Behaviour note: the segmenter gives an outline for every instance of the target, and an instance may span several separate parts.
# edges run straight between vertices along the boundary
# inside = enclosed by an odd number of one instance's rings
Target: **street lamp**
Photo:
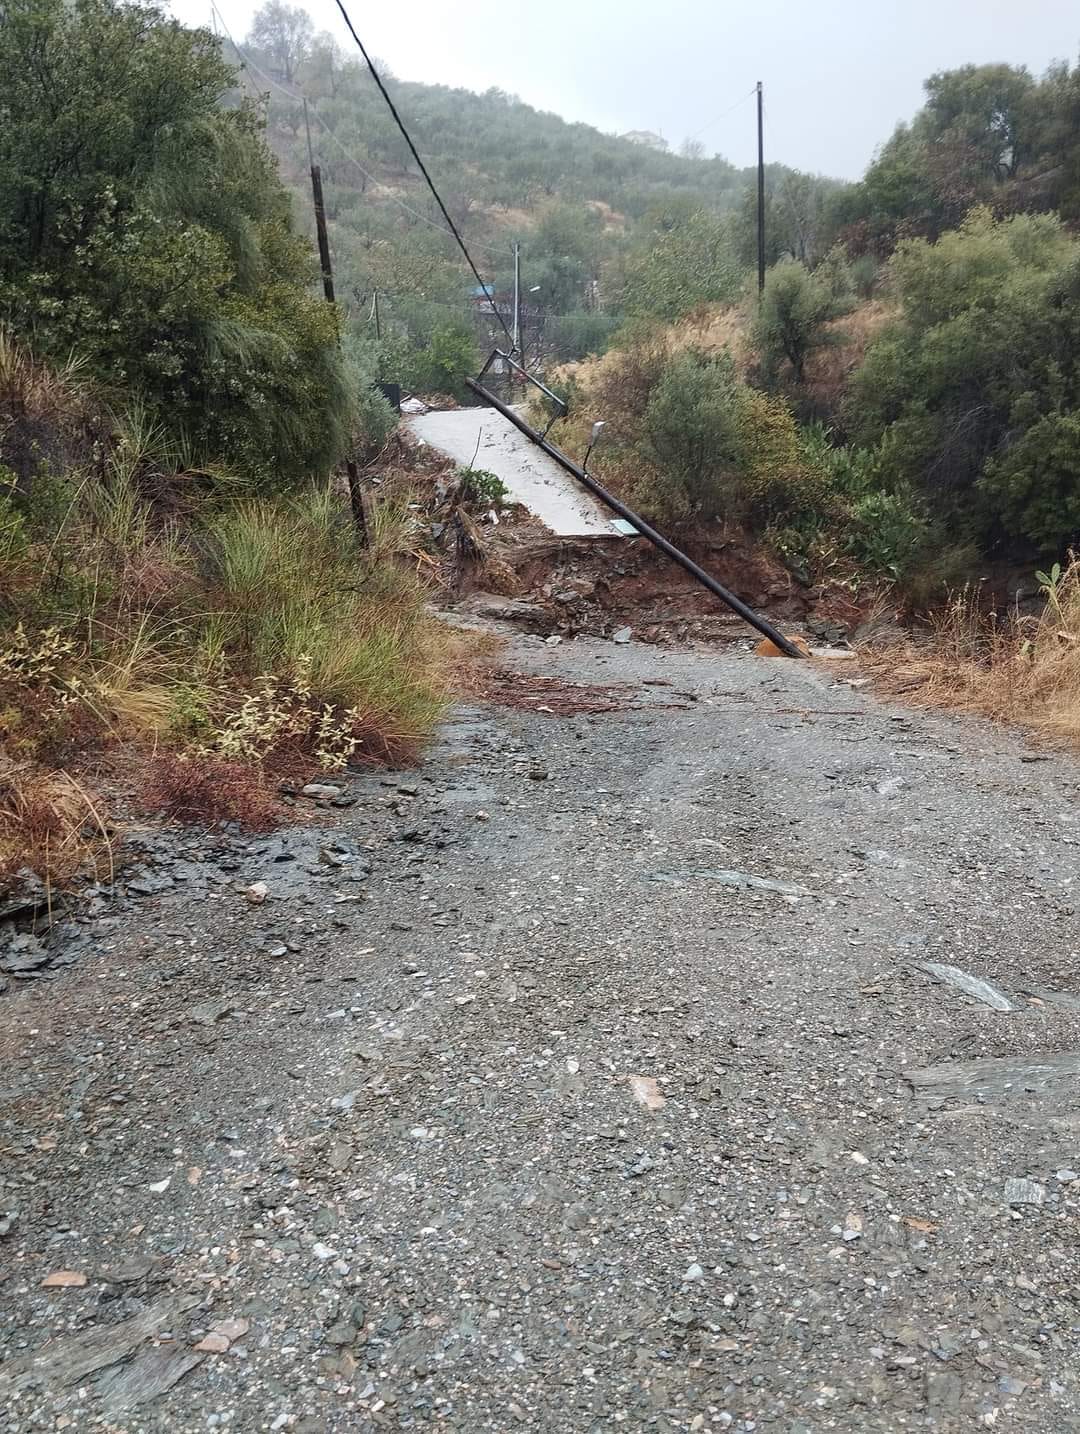
[[[583,471],[587,471],[587,463],[592,450],[600,438],[605,427],[605,420],[598,420],[592,425],[591,434],[582,464]]]

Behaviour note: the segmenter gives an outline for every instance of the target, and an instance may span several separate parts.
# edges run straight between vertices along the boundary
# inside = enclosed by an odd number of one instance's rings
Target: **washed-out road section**
[[[586,489],[501,414],[490,408],[468,408],[459,410],[433,411],[406,419],[412,434],[463,466],[470,466],[494,473],[507,488],[509,497],[541,521],[554,535],[562,537],[613,537],[619,535],[609,516]]]
[[[518,671],[627,686],[623,710],[574,717],[485,706],[457,708],[419,771],[353,779],[354,805],[272,838],[148,834],[150,874],[94,918],[78,961],[54,980],[16,982],[2,1003],[0,1430],[295,1431],[707,1431],[1078,1430],[1078,1216],[1080,1212],[1080,981],[1076,914],[1080,767],[984,724],[886,707],[815,665],[583,641],[554,648],[519,638],[502,659]]]

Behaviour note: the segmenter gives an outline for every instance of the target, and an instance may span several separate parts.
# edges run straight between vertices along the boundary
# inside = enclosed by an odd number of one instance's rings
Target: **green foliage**
[[[899,239],[918,235],[933,238],[960,223],[974,205],[991,204],[997,213],[1058,210],[1068,219],[1080,212],[1080,68],[1057,63],[1038,81],[1023,67],[991,64],[969,65],[931,76],[925,83],[926,103],[910,125],[900,125],[860,183],[835,197],[832,215],[834,226],[842,228],[849,245],[885,256]]]
[[[1060,607],[1060,591],[1063,574],[1063,570],[1060,562],[1056,562],[1051,565],[1049,573],[1039,570],[1035,571],[1035,578],[1046,595],[1050,604],[1055,607]]]
[[[326,489],[311,489],[292,498],[232,504],[209,521],[208,579],[217,588],[221,626],[214,635],[252,677],[275,673],[294,677],[300,673],[316,704],[350,711],[362,739],[405,749],[425,734],[441,708],[441,695],[423,651],[431,636],[420,615],[423,594],[410,569],[358,560],[348,517]],[[384,755],[365,745],[366,756]]]
[[[850,277],[841,259],[833,256],[812,273],[795,260],[785,260],[768,271],[752,330],[766,374],[774,378],[786,361],[796,384],[804,381],[806,360],[814,350],[831,341],[825,325],[850,306]]]
[[[1064,412],[1043,413],[1010,443],[1005,453],[986,462],[978,487],[983,498],[994,505],[998,522],[1008,531],[1024,535],[1041,551],[1061,552],[1080,535],[1080,407]],[[1015,407],[1028,410],[1026,402]]]
[[[473,335],[461,324],[446,324],[435,329],[426,348],[413,354],[406,364],[404,371],[406,385],[414,391],[446,393],[460,399],[468,398],[469,392],[464,383],[465,377],[476,373],[480,365],[479,355]]]
[[[313,23],[304,9],[285,5],[279,0],[268,0],[253,17],[251,32],[252,43],[267,54],[277,74],[288,84],[294,81],[298,67],[312,53]]]
[[[3,12],[0,82],[0,317],[32,340],[39,353],[62,361],[73,350],[85,356],[87,372],[108,390],[137,396],[174,432],[184,432],[202,456],[246,468],[273,482],[329,469],[348,444],[352,383],[339,351],[333,313],[313,295],[310,247],[290,232],[289,205],[251,104],[223,107],[234,83],[213,36],[168,22],[153,6],[111,0],[12,0]]]
[[[674,320],[702,303],[731,301],[737,295],[741,282],[741,272],[727,226],[710,214],[699,210],[686,216],[677,218],[659,232],[646,247],[640,249],[627,261],[622,296],[622,306],[627,314]]]
[[[509,490],[499,477],[490,471],[469,467],[458,470],[466,499],[483,507],[500,507],[508,495]]]
[[[1051,216],[1019,216],[1000,222],[981,210],[933,245],[919,239],[901,245],[890,265],[890,282],[902,305],[902,319],[872,347],[854,382],[849,404],[851,425],[857,442],[879,446],[883,481],[889,488],[908,482],[922,489],[948,532],[958,539],[974,537],[986,547],[1019,539],[1047,552],[1062,549],[1080,533],[1080,466],[1077,462],[1080,409],[1080,247]]]
[[[832,206],[835,197],[845,189],[841,182],[824,176],[807,174],[778,165],[768,165],[766,171],[765,214],[765,264],[770,267],[789,257],[812,267],[823,257],[833,240]],[[747,184],[732,217],[732,237],[739,263],[747,270],[756,269],[758,258],[758,200],[756,184]]]
[[[725,480],[738,466],[741,450],[737,408],[737,385],[733,364],[728,356],[716,361],[689,349],[674,356],[663,368],[644,411],[642,445],[649,460],[664,479],[668,489],[664,506],[685,519],[698,512],[712,517],[721,507]]]
[[[564,362],[578,360],[588,355],[604,353],[619,321],[611,315],[594,311],[573,311],[550,319],[545,328],[545,341],[557,361]]]

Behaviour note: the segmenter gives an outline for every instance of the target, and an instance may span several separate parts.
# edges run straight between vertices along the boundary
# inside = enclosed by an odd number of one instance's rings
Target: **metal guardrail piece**
[[[556,416],[566,416],[567,404],[502,351],[494,350],[477,379],[467,378],[466,383],[484,402],[498,411],[544,452],[580,482],[596,497],[751,626],[774,643],[781,652],[792,658],[801,658],[806,655],[775,627],[743,602],[597,481],[538,430],[534,428],[507,404],[480,382],[496,356],[504,358],[538,388],[555,401],[562,412]]]

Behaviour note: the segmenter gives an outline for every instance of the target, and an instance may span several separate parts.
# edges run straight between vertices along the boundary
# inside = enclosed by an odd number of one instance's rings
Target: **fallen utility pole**
[[[309,157],[317,240],[325,300],[336,308],[330,252],[326,225],[320,166],[315,163],[308,115],[307,102],[304,98],[303,107]],[[367,523],[357,468],[353,458],[347,457],[345,464],[351,508],[359,547],[366,547],[368,543]]]
[[[476,379],[466,378],[466,383],[483,401],[498,411],[544,452],[580,482],[604,504],[631,525],[650,542],[754,628],[774,643],[788,657],[800,658],[806,655],[773,625],[756,613],[690,558],[606,489],[573,460]],[[510,355],[500,354],[506,360]]]

